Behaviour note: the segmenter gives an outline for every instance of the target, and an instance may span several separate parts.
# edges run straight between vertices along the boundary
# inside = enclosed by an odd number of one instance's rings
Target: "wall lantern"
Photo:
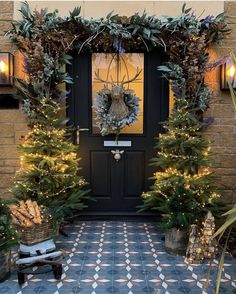
[[[235,90],[236,90],[236,68],[232,60],[230,59],[228,59],[226,63],[222,65],[221,64],[220,73],[220,89],[223,90],[229,90],[228,82],[230,82]]]
[[[0,52],[0,86],[12,86],[13,84],[13,79],[14,61],[14,57],[11,53],[7,52]]]

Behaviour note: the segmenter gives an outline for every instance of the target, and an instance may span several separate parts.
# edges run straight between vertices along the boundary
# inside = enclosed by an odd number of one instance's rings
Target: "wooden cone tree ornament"
[[[186,253],[187,261],[190,263],[199,263],[203,261],[204,257],[203,249],[202,247],[200,235],[198,228],[196,224],[195,224],[191,226],[191,230],[190,232],[188,245]]]
[[[208,212],[205,219],[203,223],[203,226],[201,234],[201,242],[204,255],[204,258],[208,259],[212,259],[216,254],[218,250],[216,241],[213,237],[215,230],[215,221],[214,217],[210,211],[208,211]]]

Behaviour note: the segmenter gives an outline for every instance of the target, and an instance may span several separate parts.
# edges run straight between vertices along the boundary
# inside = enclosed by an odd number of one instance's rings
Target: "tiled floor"
[[[77,293],[86,294],[104,294],[109,293],[120,294],[140,294],[169,293],[173,294],[186,293],[196,294],[199,293],[214,293],[214,286],[216,278],[217,260],[214,261],[210,285],[208,289],[204,290],[205,281],[208,268],[207,264],[197,265],[189,265],[183,257],[175,257],[170,255],[165,252],[161,239],[162,235],[156,224],[152,223],[134,222],[96,221],[83,221],[66,227],[66,231],[70,237],[60,237],[57,242],[57,247],[66,250],[67,255],[63,262],[63,271],[62,280],[58,281],[54,279],[52,273],[37,275],[28,275],[27,280],[20,289],[18,285],[15,272],[13,271],[11,279],[0,284],[0,294],[73,294]],[[236,261],[227,255],[225,263],[225,270],[222,277],[222,284],[220,293],[232,293],[232,289],[236,286]]]

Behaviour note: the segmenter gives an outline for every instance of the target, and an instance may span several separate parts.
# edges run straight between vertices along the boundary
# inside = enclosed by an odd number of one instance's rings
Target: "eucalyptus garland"
[[[52,99],[61,100],[66,98],[67,92],[57,85],[63,83],[72,84],[72,78],[62,70],[63,66],[70,64],[72,58],[68,53],[73,51],[84,52],[122,53],[129,52],[148,52],[161,47],[166,51],[169,61],[164,70],[170,80],[178,82],[172,83],[175,96],[178,96],[184,87],[187,98],[193,101],[192,109],[201,104],[201,112],[207,107],[208,91],[204,84],[204,74],[213,65],[207,66],[209,59],[207,48],[212,44],[219,42],[229,32],[223,13],[215,17],[209,16],[201,19],[184,5],[179,16],[174,18],[166,16],[162,21],[155,16],[150,16],[146,13],[140,14],[136,13],[130,17],[109,13],[106,17],[86,19],[80,16],[81,9],[77,7],[68,16],[63,18],[58,15],[58,11],[49,12],[45,9],[31,12],[28,3],[23,2],[21,8],[22,19],[13,23],[13,29],[9,32],[9,36],[23,54],[25,62],[25,70],[28,75],[28,82],[20,81],[19,87],[22,100],[29,100],[24,104],[27,116],[31,120],[30,112],[35,110],[41,97],[52,97]],[[184,83],[185,79],[191,80],[194,85]],[[204,101],[201,100],[205,96]]]
[[[110,88],[105,87],[96,93],[95,101],[93,106],[95,110],[96,114],[96,121],[102,136],[106,135],[110,133],[114,133],[119,134],[120,130],[126,126],[130,125],[138,120],[139,106],[139,98],[135,95],[133,90],[129,89],[124,89],[123,94],[123,98],[125,103],[128,108],[129,112],[128,116],[119,121],[115,115],[109,114],[109,110],[111,106],[112,102],[111,94],[112,95]]]

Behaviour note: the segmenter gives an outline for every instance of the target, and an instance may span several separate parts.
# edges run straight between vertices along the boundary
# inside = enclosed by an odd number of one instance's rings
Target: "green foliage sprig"
[[[0,198],[0,251],[4,250],[8,250],[13,246],[17,244],[18,240],[16,229],[12,226],[11,221],[10,211],[8,207],[6,202],[4,202],[4,200]]]

